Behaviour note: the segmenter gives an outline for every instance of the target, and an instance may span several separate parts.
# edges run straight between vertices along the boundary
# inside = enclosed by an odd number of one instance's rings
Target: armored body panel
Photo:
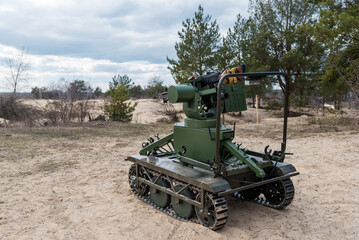
[[[210,126],[207,128],[186,126],[184,122],[174,124],[173,136],[174,140],[174,148],[176,153],[180,152],[181,156],[189,158],[205,163],[211,164],[214,162],[215,154],[215,143],[214,139],[215,133],[215,128],[210,128]],[[234,136],[233,130],[224,126],[221,128],[220,140],[232,140]]]

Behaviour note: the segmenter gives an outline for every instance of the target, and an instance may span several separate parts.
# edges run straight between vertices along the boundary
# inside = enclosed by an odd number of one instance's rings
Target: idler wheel
[[[153,202],[160,207],[163,208],[169,205],[170,201],[170,196],[166,193],[156,189],[152,187],[150,187],[150,195]],[[170,187],[170,184],[166,181],[161,178],[159,178],[156,184],[163,187],[168,188]],[[155,181],[157,177],[155,176],[151,179],[154,181]]]
[[[138,186],[137,187],[136,178],[136,164],[132,164],[129,171],[129,183],[132,191],[140,195],[144,195],[148,193],[149,188],[146,184],[139,182]],[[139,177],[144,177],[144,175],[140,169]],[[145,178],[147,178],[146,176]]]
[[[265,201],[272,207],[278,209],[284,208],[285,207],[290,204],[294,197],[294,187],[292,182],[290,178],[267,184],[263,186],[264,190],[263,193]]]
[[[171,204],[173,208],[177,215],[183,218],[185,218],[187,219],[192,217],[194,213],[194,207],[193,205],[178,198],[174,196],[171,196]],[[184,189],[180,194],[185,196],[191,199],[195,199],[195,197],[192,191],[188,189]],[[176,192],[180,191],[183,187],[182,185],[177,185],[175,188]]]

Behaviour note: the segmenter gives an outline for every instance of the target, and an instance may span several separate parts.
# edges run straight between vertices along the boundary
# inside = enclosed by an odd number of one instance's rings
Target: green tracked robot
[[[265,206],[280,209],[289,205],[294,197],[294,187],[290,177],[300,174],[291,164],[283,162],[285,158],[289,87],[286,74],[279,72],[246,73],[243,65],[221,73],[217,72],[207,74],[196,78],[192,77],[183,85],[169,87],[167,94],[168,100],[172,103],[183,103],[183,110],[186,116],[183,122],[175,123],[173,132],[161,138],[157,135],[142,144],[142,148],[138,155],[129,156],[126,160],[133,162],[129,172],[129,181],[131,189],[136,196],[160,210],[176,218],[183,220],[197,222],[214,230],[220,229],[226,224],[228,216],[228,209],[225,196],[231,195],[244,200],[252,201]],[[246,105],[244,91],[244,80],[259,80],[269,75],[277,75],[285,78],[285,97],[283,139],[280,151],[267,151],[268,145],[263,153],[257,152],[242,148],[233,142],[234,130],[221,124],[221,113],[246,111]]]

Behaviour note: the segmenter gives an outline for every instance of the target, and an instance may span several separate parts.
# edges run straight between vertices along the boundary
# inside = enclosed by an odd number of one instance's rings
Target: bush
[[[183,112],[180,110],[176,110],[174,106],[174,105],[169,102],[166,102],[168,103],[163,104],[163,110],[160,111],[160,113],[162,113],[169,117],[169,121],[172,122],[178,122],[180,120],[179,117],[179,113]],[[159,120],[162,122],[164,122],[164,119]]]
[[[89,110],[93,107],[88,100],[80,101],[74,101],[67,99],[63,99],[61,100],[56,100],[49,102],[43,110],[42,114],[45,121],[45,125],[50,124],[56,126],[61,124],[66,125],[74,119],[78,119],[79,122],[83,122],[88,114],[89,116]]]
[[[15,97],[13,96],[10,96],[6,97],[0,97],[0,118],[1,118],[12,121],[21,121],[23,122],[30,127],[39,124],[42,115],[40,110],[38,110],[33,107],[23,104],[20,102],[16,101]]]
[[[163,86],[163,81],[161,80],[159,76],[154,76],[149,82],[145,90],[145,92],[147,96],[155,99],[158,98],[158,95],[167,90],[164,89],[166,89],[164,85]]]
[[[134,85],[129,88],[129,93],[131,98],[139,98],[143,97],[145,93],[141,86],[142,85]]]
[[[271,99],[267,101],[265,108],[267,110],[279,110],[283,107],[284,107],[282,102],[280,102],[275,99]]]
[[[317,118],[319,117],[311,117],[307,119],[307,123],[311,125],[316,125],[320,127],[321,132],[336,132],[348,130],[358,130],[359,126],[358,125],[358,120],[354,118],[344,117],[334,116],[330,116],[332,117]]]

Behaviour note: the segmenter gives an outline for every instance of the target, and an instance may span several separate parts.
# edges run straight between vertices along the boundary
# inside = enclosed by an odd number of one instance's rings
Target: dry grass
[[[30,128],[24,127],[0,128],[0,162],[5,161],[19,162],[34,158],[43,152],[44,147],[56,149],[59,145],[64,148],[68,149],[69,151],[79,149],[77,150],[85,149],[84,146],[105,138],[110,142],[114,142],[117,148],[122,148],[131,144],[131,140],[143,139],[143,141],[156,133],[161,135],[166,134],[170,131],[171,125],[167,124],[157,125],[159,124],[134,124],[110,122],[89,122],[82,125],[79,124],[65,127],[38,127]],[[74,165],[73,163],[63,162],[59,162],[50,159],[39,164],[38,169],[42,171],[53,171],[59,168],[66,167],[70,167]]]
[[[72,140],[78,140],[91,137],[105,137],[103,136],[112,137],[121,137],[126,138],[126,137],[142,135],[149,134],[153,134],[153,132],[164,132],[164,130],[170,129],[171,125],[169,124],[135,124],[115,122],[89,122],[82,124],[71,124],[67,126],[51,127],[38,127],[30,128],[24,127],[4,128],[0,128],[0,136],[21,136],[30,137],[35,139],[39,137],[42,138],[64,138]]]

